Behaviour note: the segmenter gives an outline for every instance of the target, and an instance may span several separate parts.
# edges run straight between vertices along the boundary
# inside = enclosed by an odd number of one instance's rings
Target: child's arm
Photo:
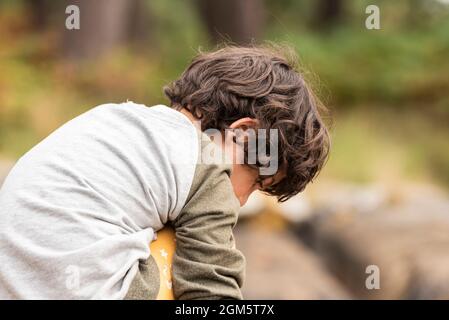
[[[176,234],[176,249],[173,262],[173,285],[175,297],[179,299],[242,299],[240,288],[242,284],[245,270],[245,259],[241,252],[236,250],[232,230],[238,219],[239,203],[233,192],[229,178],[230,170],[230,165],[215,164],[211,165],[198,164],[196,170],[188,201],[183,210],[174,223]]]

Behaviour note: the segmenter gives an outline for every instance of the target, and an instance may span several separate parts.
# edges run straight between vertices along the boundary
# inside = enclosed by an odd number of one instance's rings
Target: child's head
[[[284,201],[301,191],[318,173],[327,159],[330,144],[328,132],[319,114],[319,103],[296,67],[296,59],[290,52],[286,53],[279,49],[260,47],[227,47],[213,52],[199,54],[177,80],[165,88],[165,93],[171,101],[172,106],[179,109],[185,108],[201,121],[202,130],[213,129],[248,129],[246,128],[277,130],[277,164],[279,169],[277,173],[263,176],[256,167],[266,165],[259,161],[252,165],[235,165],[231,179],[238,197],[243,204],[251,192],[257,189],[278,197],[279,201]]]

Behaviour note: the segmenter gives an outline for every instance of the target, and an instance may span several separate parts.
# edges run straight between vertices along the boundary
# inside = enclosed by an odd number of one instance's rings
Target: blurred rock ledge
[[[259,202],[258,215],[252,215],[244,211],[241,219],[244,224],[257,227],[245,231],[249,239],[262,230],[266,232],[259,244],[247,245],[248,240],[236,243],[248,257],[248,284],[262,287],[272,283],[275,288],[271,292],[276,295],[282,280],[271,280],[285,277],[291,279],[287,287],[291,288],[289,298],[325,297],[340,298],[348,297],[367,299],[449,299],[449,199],[447,193],[431,185],[416,185],[410,183],[392,186],[371,185],[363,186],[339,183],[324,183],[317,189],[300,195],[279,206],[262,195],[255,195]],[[370,265],[378,265],[380,273],[380,289],[366,289],[365,282],[368,276],[365,269]],[[266,259],[276,259],[271,274],[262,279],[259,273],[263,274],[263,255],[258,251],[274,247],[279,248],[271,253],[264,253]],[[248,289],[251,297],[257,298],[263,294],[254,289]],[[320,294],[322,288],[328,288],[326,296]],[[296,238],[286,234],[287,230],[295,234]],[[296,260],[293,256],[298,258],[298,266],[294,267]],[[280,261],[287,261],[285,267]],[[309,268],[310,264],[319,267]],[[302,288],[307,294],[296,288]]]
[[[292,234],[280,231],[271,231],[265,228],[258,228],[253,225],[244,223],[236,229],[235,234],[238,248],[245,254],[247,265],[247,272],[243,290],[244,299],[347,299],[351,296],[347,291],[328,271],[316,254],[295,238]]]

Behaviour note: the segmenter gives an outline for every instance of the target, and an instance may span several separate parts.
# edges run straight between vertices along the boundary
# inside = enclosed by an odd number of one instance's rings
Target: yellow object
[[[173,254],[174,256],[176,242],[174,230],[170,227],[166,226],[161,230],[157,232],[157,239],[150,244],[151,255],[152,255],[156,262],[159,270],[160,280],[160,287],[158,295],[156,300],[174,300],[172,285],[172,268]]]

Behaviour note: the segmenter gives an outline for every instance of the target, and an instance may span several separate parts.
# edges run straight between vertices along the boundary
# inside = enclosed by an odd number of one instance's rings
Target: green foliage
[[[276,38],[280,41],[287,42],[295,46],[301,57],[305,69],[319,75],[323,83],[332,94],[333,100],[339,107],[344,108],[352,104],[360,105],[367,101],[387,104],[395,108],[425,104],[434,107],[446,105],[443,111],[448,115],[447,102],[447,93],[449,89],[449,41],[449,22],[434,27],[433,30],[405,32],[390,32],[386,30],[369,30],[361,28],[354,30],[345,28],[337,30],[331,35],[322,35],[310,33],[299,34],[295,33],[285,34]]]
[[[382,175],[437,179],[449,186],[449,152],[447,123],[449,119],[449,6],[441,7],[435,0],[426,4],[422,1],[375,1],[381,8],[381,30],[367,30],[364,26],[365,17],[364,8],[373,1],[345,1],[345,19],[328,33],[314,30],[310,23],[314,14],[314,1],[278,1],[266,0],[267,24],[264,39],[291,45],[298,51],[305,76],[309,79],[335,115],[334,145],[325,175],[340,179],[370,181]],[[200,47],[207,49],[212,47],[194,6],[195,0],[153,1],[146,2],[151,13],[153,29],[151,45],[145,48],[124,47],[91,63],[69,63],[60,54],[60,25],[38,33],[30,28],[22,1],[0,1],[0,143],[0,154],[15,158],[21,155],[65,121],[100,103],[132,100],[146,104],[166,103],[161,87],[179,75]]]

